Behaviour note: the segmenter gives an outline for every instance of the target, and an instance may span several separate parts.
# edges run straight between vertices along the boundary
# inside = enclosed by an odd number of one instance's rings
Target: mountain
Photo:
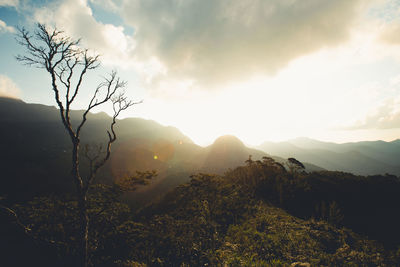
[[[351,172],[356,174],[367,175],[391,173],[391,174],[400,175],[400,163],[397,158],[400,158],[400,142],[397,140],[391,142],[377,141],[369,141],[350,143],[338,144],[314,140],[307,138],[299,138],[288,141],[275,143],[273,142],[265,142],[256,148],[268,153],[283,157],[294,157],[301,161],[311,162],[319,166],[328,170],[333,170]]]
[[[234,136],[228,135],[217,138],[213,144],[205,148],[205,157],[204,161],[203,168],[215,173],[221,173],[227,169],[226,167],[231,168],[238,166],[243,165],[244,161],[248,159],[250,154],[254,159],[260,159],[264,156],[268,156],[264,152],[246,147],[241,140]]]
[[[251,156],[255,161],[269,155],[262,151],[246,147],[239,139],[233,136],[223,136],[219,138],[211,145],[207,147],[198,146],[176,128],[163,126],[154,121],[137,118],[127,118],[118,121],[116,125],[117,141],[113,144],[111,157],[99,174],[97,180],[107,183],[114,179],[134,174],[138,171],[157,170],[158,176],[148,185],[140,188],[132,195],[127,197],[138,203],[156,197],[178,185],[188,181],[190,175],[200,172],[222,174],[229,169],[241,165]],[[54,107],[37,104],[29,104],[19,100],[4,98],[0,98],[0,121],[4,130],[0,132],[1,143],[0,166],[3,175],[0,181],[0,195],[9,195],[10,191],[18,199],[28,199],[35,195],[47,192],[60,192],[75,190],[70,178],[70,161],[71,149],[70,140],[59,118],[59,111]],[[87,123],[82,131],[82,144],[104,144],[107,136],[106,131],[109,127],[111,118],[105,113],[89,114]],[[72,110],[70,118],[76,126],[82,116],[83,110]],[[309,171],[322,169],[318,167],[308,163],[304,164]],[[86,158],[81,154],[81,170],[85,172]],[[274,157],[277,161],[284,162],[283,158]]]
[[[268,153],[247,147],[235,136],[221,136],[209,147],[199,147],[176,128],[163,126],[153,121],[136,118],[118,120],[117,138],[111,158],[101,171],[98,178],[104,184],[89,191],[90,235],[96,246],[90,246],[91,260],[95,266],[136,265],[140,263],[161,266],[202,265],[265,266],[269,265],[290,266],[395,266],[399,261],[399,215],[400,183],[398,177],[389,175],[363,176],[331,171],[299,172],[295,169],[284,169],[276,162],[285,163],[287,157],[310,155],[309,159],[319,159],[321,163],[342,168],[350,165],[344,155],[350,157],[354,164],[367,170],[396,156],[399,140],[392,142],[365,142],[339,145],[307,139],[298,139],[280,144],[266,143]],[[53,107],[0,98],[1,147],[0,160],[0,217],[2,224],[0,246],[5,255],[0,261],[7,265],[58,266],[62,265],[75,266],[76,244],[78,230],[76,200],[69,193],[74,190],[70,177],[70,141],[58,118],[58,110]],[[140,171],[156,169],[159,174],[153,182],[128,196],[108,183],[113,179]],[[91,114],[83,136],[83,143],[98,143],[104,140],[110,117],[103,113]],[[259,161],[280,149],[289,154]],[[75,124],[83,112],[73,111],[72,118]],[[322,170],[317,166],[304,163],[308,170]],[[250,154],[253,160],[253,164],[244,164]],[[48,255],[55,257],[46,257],[47,263],[36,255]],[[83,172],[86,164],[82,156]]]
[[[71,149],[70,140],[59,118],[59,111],[54,107],[37,104],[27,104],[20,100],[0,98],[0,121],[2,128],[0,135],[0,167],[2,171],[0,182],[0,195],[9,195],[11,191],[19,199],[28,198],[44,192],[56,192],[68,190],[74,190],[70,177],[70,154]],[[159,161],[153,158],[158,148],[157,144],[167,143],[172,144],[182,143],[191,146],[195,146],[190,139],[181,133],[178,129],[171,127],[165,127],[153,121],[136,118],[120,119],[116,125],[117,139],[114,145],[111,159],[101,171],[98,178],[104,181],[108,181],[120,175],[127,175],[136,170],[159,169],[165,173],[169,166],[160,155]],[[82,132],[82,144],[93,144],[104,143],[110,123],[110,117],[104,113],[89,114],[87,123]],[[83,111],[71,111],[71,120],[75,124],[80,120]],[[81,156],[83,172],[85,164],[85,158]]]

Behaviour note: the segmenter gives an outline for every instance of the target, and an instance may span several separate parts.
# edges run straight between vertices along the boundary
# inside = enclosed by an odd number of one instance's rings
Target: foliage
[[[384,243],[388,247],[394,248],[399,245],[400,235],[398,228],[400,221],[400,207],[396,204],[400,202],[400,180],[395,176],[390,175],[380,176],[358,176],[348,173],[324,171],[310,173],[294,171],[287,171],[281,167],[272,158],[265,158],[261,161],[253,161],[245,166],[239,167],[226,173],[227,178],[239,184],[248,191],[248,193],[264,200],[273,205],[283,208],[293,215],[306,219],[312,218],[326,221],[338,226],[345,226]]]
[[[294,265],[311,266],[394,266],[400,259],[400,253],[395,249],[390,250],[391,240],[384,235],[386,222],[382,222],[376,232],[387,247],[360,234],[363,228],[359,227],[343,228],[358,218],[348,213],[361,208],[363,203],[347,202],[351,193],[365,201],[364,194],[369,193],[367,185],[380,189],[388,195],[386,199],[377,201],[377,205],[392,205],[386,201],[392,197],[389,193],[399,193],[397,177],[360,177],[337,172],[306,173],[302,171],[287,171],[285,167],[270,158],[254,161],[249,158],[246,165],[230,170],[223,176],[204,174],[192,175],[189,183],[181,185],[161,198],[134,213],[121,199],[125,187],[120,184],[106,185],[97,184],[91,188],[89,196],[89,212],[92,224],[90,232],[90,263],[95,266],[286,266]],[[75,255],[76,231],[67,226],[76,224],[67,220],[73,218],[67,214],[75,211],[77,202],[67,197],[54,196],[38,198],[16,207],[22,222],[29,226],[35,235],[59,243],[59,256],[64,262]],[[371,220],[362,222],[367,225],[372,222],[376,206],[372,206],[369,213],[365,208],[357,214],[366,213],[355,222],[361,223],[364,218]],[[357,194],[359,186],[367,191],[363,194]],[[392,228],[392,233],[395,237],[399,231]],[[389,217],[396,219],[396,215],[385,214]],[[136,177],[147,177],[144,173]],[[376,196],[368,196],[375,200]]]
[[[79,251],[77,251],[79,239],[79,225],[77,216],[78,210],[77,202],[75,198],[68,195],[62,196],[49,196],[37,197],[25,204],[21,205],[15,205],[15,209],[20,216],[21,221],[31,230],[36,239],[44,240],[48,240],[56,244],[60,258],[69,259],[65,263],[75,264],[79,255]],[[92,262],[105,261],[111,257],[107,253],[103,253],[110,244],[107,238],[110,234],[116,232],[118,226],[130,219],[130,208],[125,204],[119,201],[122,191],[116,186],[110,186],[97,184],[92,186],[89,192],[88,205],[88,212],[91,223],[89,234],[89,250],[92,257]]]

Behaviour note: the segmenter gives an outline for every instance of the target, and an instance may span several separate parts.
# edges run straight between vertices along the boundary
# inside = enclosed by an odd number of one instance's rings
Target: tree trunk
[[[88,265],[88,236],[89,222],[89,218],[87,212],[87,205],[86,207],[87,200],[86,196],[87,195],[82,192],[80,193],[78,204],[79,209],[80,227],[80,251],[79,256],[81,264],[82,267],[87,267]]]
[[[79,223],[80,223],[79,230],[79,239],[78,256],[79,266],[86,267],[88,266],[88,238],[89,218],[87,212],[87,201],[86,192],[82,178],[79,171],[79,146],[80,142],[79,138],[73,138],[72,141],[73,145],[72,158],[72,173],[76,186],[78,201]]]

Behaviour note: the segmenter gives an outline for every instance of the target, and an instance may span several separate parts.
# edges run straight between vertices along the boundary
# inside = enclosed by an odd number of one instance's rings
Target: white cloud
[[[101,53],[106,64],[124,66],[142,78],[143,86],[149,88],[143,115],[167,124],[175,125],[194,136],[198,134],[199,140],[207,134],[200,129],[213,129],[213,135],[232,133],[242,137],[253,136],[253,140],[286,138],[331,131],[344,125],[355,125],[350,129],[393,128],[400,124],[400,111],[395,108],[398,103],[387,100],[396,96],[399,78],[394,75],[388,78],[386,66],[376,65],[387,59],[400,58],[400,51],[397,45],[385,39],[382,33],[395,31],[396,19],[387,19],[386,15],[371,14],[367,1],[344,1],[282,0],[278,1],[244,0],[199,1],[191,0],[143,0],[125,1],[120,6],[109,0],[65,0],[36,12],[37,19],[48,24],[55,24],[69,35],[82,38],[84,45]],[[134,36],[127,36],[122,26],[101,23],[94,18],[87,1],[109,8],[114,12],[122,12],[126,23],[134,28]],[[378,8],[386,7],[387,0],[378,0]],[[265,126],[260,126],[260,121],[265,122]]]
[[[6,32],[14,33],[15,31],[15,29],[13,27],[9,26],[3,21],[0,18],[0,34],[1,32],[5,32],[8,33]]]
[[[19,99],[21,95],[20,89],[17,86],[9,77],[0,74],[0,96],[3,97],[15,98]]]
[[[397,20],[391,22],[386,25],[386,26],[383,30],[383,32],[381,36],[381,40],[389,44],[396,45],[400,45],[400,19]]]
[[[124,28],[120,26],[115,26],[111,24],[104,24],[97,21],[93,16],[92,11],[86,0],[67,0],[62,2],[53,4],[44,8],[38,9],[35,13],[36,20],[42,23],[53,25],[66,32],[66,34],[75,38],[82,38],[83,45],[98,52],[101,56],[102,63],[115,66],[126,67],[131,65],[131,61],[127,60],[131,53],[131,51],[134,47],[134,43],[132,38],[124,34]]]
[[[274,75],[295,59],[312,53],[324,48],[336,48],[354,37],[354,27],[365,10],[367,1],[354,0],[324,1],[305,0],[301,1],[287,0],[271,1],[249,0],[196,1],[154,0],[115,1],[111,0],[65,0],[37,10],[35,19],[48,24],[54,24],[76,38],[81,37],[85,46],[96,49],[102,56],[102,61],[106,64],[126,68],[132,67],[141,79],[142,86],[152,90],[152,96],[164,97],[181,93],[184,86],[186,91],[222,88],[229,82],[243,82],[256,75]],[[95,20],[87,1],[121,14],[129,25],[134,28],[134,36],[126,35],[122,26],[101,23]]]
[[[393,86],[400,86],[400,74],[398,75],[397,75],[391,78],[390,81],[390,85]]]
[[[364,129],[391,129],[400,128],[400,97],[395,98],[391,98],[387,99],[377,107],[369,112],[369,113],[364,120],[359,121],[354,125],[347,128],[351,130]]]
[[[0,6],[7,6],[18,7],[19,4],[19,0],[0,0]]]

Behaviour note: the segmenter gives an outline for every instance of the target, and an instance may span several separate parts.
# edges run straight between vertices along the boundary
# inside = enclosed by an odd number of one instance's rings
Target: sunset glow
[[[126,92],[131,98],[145,101],[124,115],[152,119],[162,124],[176,127],[198,144],[209,145],[220,135],[229,134],[235,135],[248,144],[256,145],[266,140],[280,141],[301,136],[336,142],[383,139],[388,141],[398,138],[400,133],[400,43],[398,38],[400,26],[400,3],[394,0],[317,2],[281,1],[258,2],[250,1],[233,1],[227,9],[223,1],[190,1],[180,4],[174,1],[165,1],[163,5],[156,1],[127,1],[61,0],[59,1],[22,4],[17,1],[10,1],[0,5],[1,39],[4,46],[2,58],[9,58],[18,52],[12,40],[17,27],[33,27],[32,19],[64,29],[66,33],[76,38],[81,37],[84,45],[92,48],[101,54],[104,71],[116,69],[129,84]],[[9,59],[0,65],[0,94],[21,98],[25,101],[53,105],[51,96],[41,86],[47,81],[44,74],[32,71],[22,80],[18,78],[24,69]],[[85,85],[88,96],[99,77],[91,76]],[[82,99],[75,108],[82,108],[87,99]]]

